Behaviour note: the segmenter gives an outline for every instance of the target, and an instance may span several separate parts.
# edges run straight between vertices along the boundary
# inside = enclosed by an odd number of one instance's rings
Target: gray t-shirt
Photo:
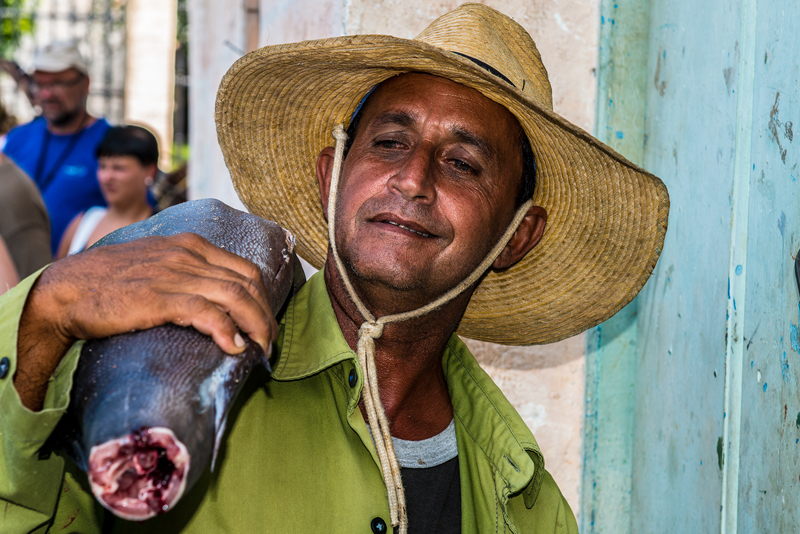
[[[457,443],[454,422],[452,420],[447,428],[439,434],[428,439],[417,441],[408,441],[392,437],[394,450],[401,468],[401,477],[405,491],[409,530],[409,534],[459,534],[461,530],[461,498]]]

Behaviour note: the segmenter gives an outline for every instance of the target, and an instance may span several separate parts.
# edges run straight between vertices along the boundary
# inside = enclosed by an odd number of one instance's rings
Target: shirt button
[[[384,520],[379,517],[377,517],[372,520],[371,525],[372,532],[375,534],[387,534],[387,526]]]
[[[6,377],[8,373],[10,366],[10,362],[8,357],[3,357],[0,361],[0,379],[2,379]]]
[[[355,370],[356,369],[351,369],[350,373],[349,374],[349,379],[348,377],[350,387],[355,387],[357,383],[357,374]]]

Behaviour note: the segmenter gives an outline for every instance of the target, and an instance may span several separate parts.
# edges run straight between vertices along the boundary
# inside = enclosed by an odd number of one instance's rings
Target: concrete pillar
[[[127,7],[127,47],[124,121],[128,123],[140,124],[152,130],[158,139],[160,151],[160,167],[164,170],[171,169],[171,158],[173,122],[175,54],[176,46],[177,0],[129,0]]]
[[[188,0],[188,14],[190,23],[189,40],[189,117],[190,162],[188,169],[189,192],[192,199],[213,197],[239,209],[245,209],[235,193],[217,141],[214,113],[216,92],[220,82],[226,71],[244,53],[246,12],[242,0]]]

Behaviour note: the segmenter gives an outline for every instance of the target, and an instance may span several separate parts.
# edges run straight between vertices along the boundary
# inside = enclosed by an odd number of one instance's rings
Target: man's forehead
[[[472,142],[475,134],[473,127],[477,124],[484,123],[484,134],[493,137],[498,134],[502,137],[509,131],[523,133],[517,119],[506,108],[483,95],[476,90],[448,79],[433,75],[415,72],[402,74],[384,81],[367,95],[363,111],[367,118],[368,128],[375,128],[387,123],[411,128],[417,120],[424,118],[416,113],[420,110],[448,111],[463,120],[456,120],[451,127],[453,133],[465,134]]]

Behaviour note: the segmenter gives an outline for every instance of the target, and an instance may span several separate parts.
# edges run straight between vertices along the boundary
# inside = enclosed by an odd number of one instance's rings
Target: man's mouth
[[[387,220],[381,221],[381,222],[390,224],[408,231],[414,233],[423,237],[433,237],[433,235],[431,234],[416,230],[393,221]]]

